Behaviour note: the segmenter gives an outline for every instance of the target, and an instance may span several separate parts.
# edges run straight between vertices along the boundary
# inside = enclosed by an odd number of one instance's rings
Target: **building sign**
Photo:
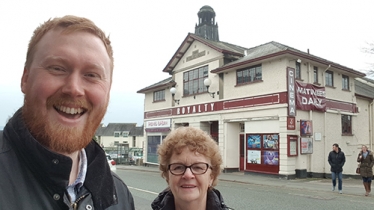
[[[287,130],[295,130],[296,128],[296,126],[295,117],[287,117]]]
[[[295,73],[295,69],[293,68],[288,67],[287,70],[287,82],[288,100],[288,116],[296,116],[295,92],[295,78],[294,80]]]
[[[304,83],[297,81],[296,82],[296,95],[297,101],[296,103],[297,109],[304,110],[314,110],[326,112],[326,107],[325,88],[323,87],[316,86],[312,84]]]
[[[150,121],[146,121],[145,126],[145,127],[149,129],[152,128],[170,128],[171,124],[171,119],[163,119],[161,120],[156,120]]]
[[[207,104],[201,104],[189,106],[184,107],[180,107],[176,108],[176,115],[182,115],[187,114],[200,113],[205,112],[216,111],[215,108],[215,103],[211,103]]]
[[[205,56],[206,52],[205,50],[201,52],[198,51],[198,50],[194,50],[196,51],[193,51],[191,56],[189,56],[186,58],[186,62],[187,62],[200,57]]]

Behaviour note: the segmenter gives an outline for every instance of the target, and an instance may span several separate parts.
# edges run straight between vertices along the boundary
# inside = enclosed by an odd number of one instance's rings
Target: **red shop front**
[[[246,134],[246,149],[247,151],[246,170],[249,171],[277,174],[279,173],[279,134],[268,133],[266,134]]]

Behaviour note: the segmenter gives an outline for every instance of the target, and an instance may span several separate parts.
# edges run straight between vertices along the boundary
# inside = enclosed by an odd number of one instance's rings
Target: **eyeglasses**
[[[195,163],[189,166],[179,163],[172,163],[174,164],[169,164],[168,167],[169,171],[174,175],[183,175],[188,167],[189,168],[191,169],[192,174],[197,175],[205,174],[207,172],[208,168],[213,168],[207,163]]]

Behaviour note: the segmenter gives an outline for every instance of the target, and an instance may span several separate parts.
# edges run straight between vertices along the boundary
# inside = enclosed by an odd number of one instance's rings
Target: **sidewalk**
[[[261,186],[282,187],[298,189],[320,192],[322,191],[327,192],[331,192],[331,179],[318,178],[314,178],[298,179],[289,180],[258,174],[244,174],[244,172],[233,172],[231,173],[221,173],[218,178],[219,180],[223,181],[252,184]],[[343,194],[348,195],[353,195],[360,196],[364,195],[364,188],[360,179],[345,178],[347,179],[343,179]],[[157,166],[147,166],[121,165],[117,165],[117,170],[136,170],[149,172],[156,173],[160,173]],[[334,193],[337,193],[337,185],[336,190]]]

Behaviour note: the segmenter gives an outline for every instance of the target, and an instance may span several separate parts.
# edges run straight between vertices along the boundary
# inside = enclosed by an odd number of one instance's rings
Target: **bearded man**
[[[47,21],[35,30],[29,44],[25,65],[21,81],[21,89],[24,94],[24,104],[9,121],[0,136],[0,209],[107,209],[111,210],[122,209],[134,209],[134,203],[133,198],[127,187],[118,176],[111,172],[103,150],[92,138],[104,115],[108,106],[113,70],[113,53],[109,38],[91,21],[85,18],[73,16],[66,16]]]

